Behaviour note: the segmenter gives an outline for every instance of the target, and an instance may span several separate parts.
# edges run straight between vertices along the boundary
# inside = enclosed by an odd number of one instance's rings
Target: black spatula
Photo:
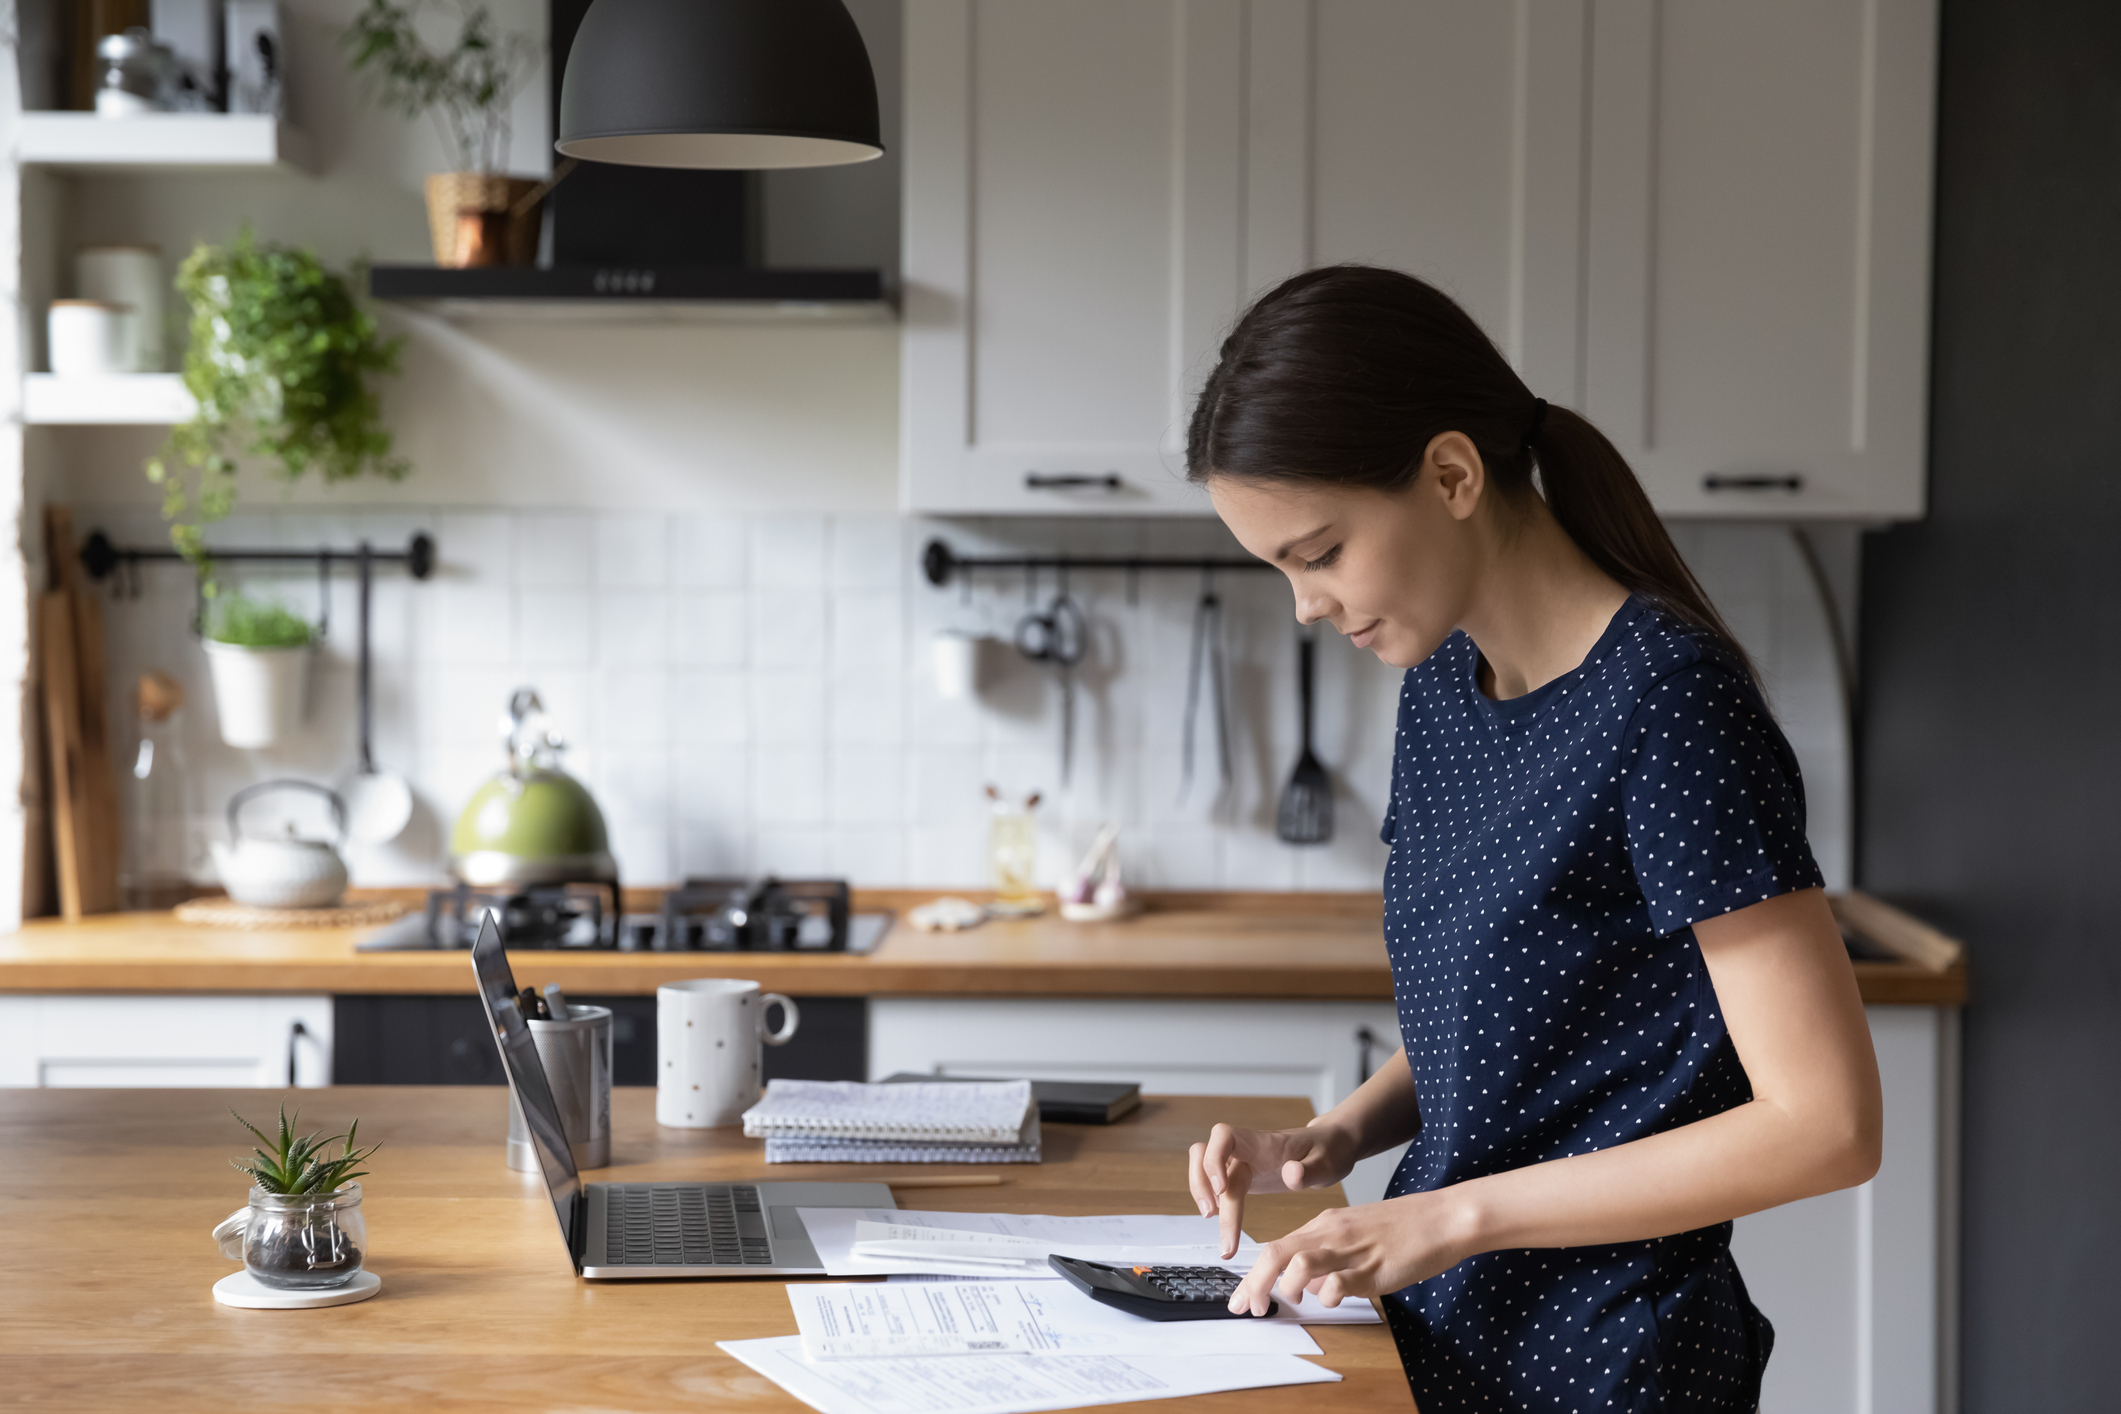
[[[1316,845],[1330,841],[1333,829],[1332,782],[1313,752],[1313,690],[1315,635],[1307,629],[1299,637],[1300,696],[1302,727],[1302,752],[1280,799],[1277,815],[1277,835],[1283,842],[1299,845]]]

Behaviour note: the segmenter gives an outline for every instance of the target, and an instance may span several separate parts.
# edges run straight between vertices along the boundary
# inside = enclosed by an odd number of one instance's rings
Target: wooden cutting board
[[[49,504],[45,509],[47,586],[39,601],[38,626],[51,792],[49,814],[53,832],[53,853],[62,913],[69,920],[120,908],[118,881],[122,843],[112,739],[109,727],[100,607],[82,571],[69,508]]]

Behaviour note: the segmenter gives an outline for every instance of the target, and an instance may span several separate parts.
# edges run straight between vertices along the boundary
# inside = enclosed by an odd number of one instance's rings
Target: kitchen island
[[[873,954],[514,952],[510,959],[519,981],[610,1004],[652,1059],[654,987],[684,977],[743,976],[798,999],[806,1035],[840,1045],[839,1074],[879,1077],[897,1072],[1139,1081],[1148,1095],[1285,1095],[1322,1110],[1340,1101],[1396,1048],[1397,1025],[1376,894],[1156,894],[1147,913],[1122,923],[1077,926],[1052,918],[990,923],[954,936],[894,927]],[[0,939],[0,1085],[324,1085],[350,1078],[498,1081],[498,1070],[465,953],[358,953],[350,931],[234,932],[188,927],[163,914],[128,914],[66,924],[42,919]],[[1836,908],[1865,957],[1851,959],[1879,1056],[1888,1116],[1884,1165],[1870,1185],[1740,1219],[1733,1243],[1755,1299],[1778,1325],[1768,1409],[1844,1408],[1860,1386],[1879,1408],[1931,1410],[1955,1332],[1958,1019],[1968,979],[1956,945],[1872,900],[1849,895]],[[1396,1153],[1363,1162],[1343,1185],[1354,1202],[1382,1197]],[[904,913],[929,893],[857,891],[855,910]],[[790,1056],[768,1051],[768,1074]]]
[[[244,1150],[228,1106],[268,1119],[279,1094],[223,1091],[0,1091],[0,1144],[10,1156],[0,1191],[15,1221],[0,1260],[0,1330],[5,1328],[10,1401],[34,1408],[412,1408],[439,1410],[801,1410],[796,1401],[716,1348],[715,1341],[795,1334],[782,1279],[589,1283],[573,1276],[543,1185],[504,1166],[505,1097],[487,1088],[345,1087],[296,1097],[305,1123],[338,1131],[358,1116],[362,1140],[381,1142],[363,1182],[369,1266],[384,1282],[377,1297],[353,1306],[308,1311],[244,1311],[215,1304],[209,1287],[236,1267],[219,1256],[208,1230],[244,1200],[244,1182],[225,1162]],[[901,1190],[903,1208],[1054,1214],[1185,1213],[1184,1143],[1220,1116],[1260,1125],[1299,1125],[1310,1112],[1300,1100],[1168,1100],[1110,1127],[1049,1126],[1044,1164],[1011,1168],[1000,1188]],[[654,1124],[651,1091],[624,1088],[613,1093],[613,1166],[590,1176],[599,1181],[734,1180],[780,1176],[738,1129],[672,1130]],[[1314,1327],[1322,1364],[1344,1379],[1304,1398],[1359,1412],[1414,1408],[1389,1335],[1381,1325]],[[1341,1200],[1329,1189],[1253,1199],[1246,1230],[1269,1240]],[[1267,1389],[1200,1397],[1181,1407],[1202,1412],[1285,1409],[1290,1391]],[[935,1166],[803,1165],[801,1178],[886,1181]]]

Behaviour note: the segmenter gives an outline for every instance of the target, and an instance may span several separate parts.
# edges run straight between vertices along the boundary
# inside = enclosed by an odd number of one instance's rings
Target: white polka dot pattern
[[[1794,758],[1751,682],[1722,647],[1638,599],[1629,600],[1576,672],[1500,704],[1477,690],[1478,650],[1458,633],[1404,679],[1388,817],[1385,931],[1406,1052],[1421,1110],[1421,1129],[1392,1180],[1395,1195],[1611,1146],[1723,1111],[1750,1098],[1690,925],[1821,880],[1805,840],[1801,781]],[[1722,1225],[1644,1243],[1484,1253],[1386,1303],[1423,1414],[1465,1411],[1752,1410],[1774,1332],[1748,1300]]]

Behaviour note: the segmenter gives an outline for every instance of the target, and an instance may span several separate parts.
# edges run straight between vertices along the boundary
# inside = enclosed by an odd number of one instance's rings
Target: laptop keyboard
[[[604,1188],[606,1207],[606,1265],[771,1266],[771,1247],[763,1232],[758,1191],[754,1185],[609,1185]],[[762,1235],[747,1237],[741,1232],[739,1214],[756,1215],[747,1226]]]

